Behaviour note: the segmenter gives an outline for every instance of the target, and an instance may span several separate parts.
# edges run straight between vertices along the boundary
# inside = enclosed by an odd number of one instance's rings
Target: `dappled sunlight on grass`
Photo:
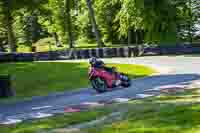
[[[112,111],[109,109],[104,109],[100,108],[102,109],[90,110],[86,111],[88,112],[80,112],[71,114],[59,115],[48,118],[36,120],[28,121],[26,121],[22,123],[14,125],[6,126],[1,126],[0,124],[1,133],[36,133],[40,131],[41,130],[47,130],[56,128],[60,128],[65,127],[69,125],[85,122],[92,120],[110,113]]]
[[[200,91],[199,91],[200,89],[191,89],[193,90],[188,90],[182,93],[179,93],[175,95],[164,95],[156,96],[158,97],[154,98],[154,102],[161,103],[174,103],[178,104],[183,103],[181,104],[186,103],[193,103],[200,102]]]
[[[61,115],[51,118],[42,119],[33,121],[28,121],[25,123],[15,125],[7,127],[3,127],[1,130],[7,132],[12,131],[15,133],[22,133],[20,132],[32,133],[41,129],[50,130],[50,132],[52,128],[62,128],[71,125],[92,120],[109,113],[115,111],[122,109],[126,109],[127,111],[123,117],[122,121],[113,122],[113,123],[105,125],[98,125],[98,127],[88,128],[90,129],[81,130],[81,133],[198,133],[200,130],[200,104],[193,99],[192,98],[193,102],[188,101],[183,99],[190,99],[192,94],[195,99],[198,94],[196,89],[195,91],[190,91],[175,95],[171,96],[167,96],[157,97],[153,98],[153,97],[145,99],[131,101],[127,103],[109,105],[103,109],[98,111],[94,109],[88,112],[76,113],[72,115]],[[177,102],[167,102],[170,101],[176,101],[177,96],[179,100],[185,101],[177,105]]]
[[[117,122],[115,122],[109,125],[105,125],[97,128],[91,128],[86,130],[87,133],[198,133],[200,130],[200,109],[199,98],[196,97],[200,95],[197,92],[198,89],[193,91],[189,91],[184,93],[171,96],[165,96],[154,98],[149,98],[141,100],[137,100],[127,103],[126,108],[128,109],[128,113],[124,116],[124,120]]]
[[[113,123],[110,125],[106,125],[97,129],[88,129],[89,133],[120,133],[142,133],[146,132],[155,133],[190,133],[191,130],[196,132],[200,130],[199,123],[200,125],[200,114],[199,110],[193,110],[191,107],[196,106],[200,107],[200,105],[184,105],[176,106],[172,104],[165,104],[161,106],[158,104],[152,103],[148,103],[150,104],[140,105],[144,107],[145,108],[137,108],[137,106],[132,105],[132,108],[129,108],[129,112],[126,117],[125,120],[119,122]]]

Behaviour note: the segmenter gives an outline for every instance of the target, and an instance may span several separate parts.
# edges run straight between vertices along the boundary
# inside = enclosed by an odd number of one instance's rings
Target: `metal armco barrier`
[[[100,48],[98,50],[99,54],[99,58],[103,58],[104,57],[103,50],[104,49]]]
[[[122,57],[129,57],[137,55],[135,52],[137,48],[138,47],[121,47],[117,48],[105,48],[87,49],[72,49],[60,51],[39,52],[31,53],[17,53],[11,54],[13,53],[8,53],[0,54],[0,62],[8,62],[25,61],[34,61],[53,60],[60,60],[79,59],[87,59],[93,57],[103,58]]]
[[[93,57],[103,58],[120,57],[130,57],[136,55],[134,52],[133,47],[122,47],[120,48],[104,48],[88,49],[82,49],[84,50],[76,49],[63,52],[65,51],[62,51],[62,53],[63,54],[55,54],[53,59],[56,60],[62,60],[64,55],[65,55],[65,58],[63,59],[85,59]],[[46,53],[46,56],[44,56],[48,59],[49,58]],[[41,60],[45,59],[43,55]],[[38,57],[37,60],[40,60]],[[57,53],[61,53],[61,52],[59,52]]]
[[[167,46],[143,47],[139,45],[137,46],[133,46],[114,48],[108,48],[108,47],[92,49],[71,49],[60,51],[41,52],[29,53],[0,53],[0,63],[3,62],[14,62],[21,61],[19,62],[26,61],[32,61],[53,60],[61,60],[80,59],[87,59],[91,57],[105,58],[120,57],[136,57],[140,56],[157,55],[181,54],[199,54],[200,52],[200,46],[194,46],[190,45],[184,46],[186,45]]]
[[[86,49],[71,49],[60,51],[41,52],[33,53],[0,53],[0,63],[3,62],[29,61],[33,61],[52,60],[60,60],[79,59],[87,59],[91,57],[105,58],[120,57],[132,57],[153,55],[157,55],[174,54],[187,54],[200,53],[200,47],[194,47],[190,45],[189,46],[185,46],[177,45],[178,46],[168,47],[163,47],[159,46],[155,47],[150,47],[134,46],[124,47],[114,48],[110,48],[104,47],[106,48]]]

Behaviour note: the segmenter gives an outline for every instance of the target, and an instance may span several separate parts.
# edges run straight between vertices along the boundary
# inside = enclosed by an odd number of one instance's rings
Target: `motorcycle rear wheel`
[[[131,82],[129,81],[125,81],[127,82],[122,82],[122,85],[120,85],[126,88],[130,87],[131,86]]]

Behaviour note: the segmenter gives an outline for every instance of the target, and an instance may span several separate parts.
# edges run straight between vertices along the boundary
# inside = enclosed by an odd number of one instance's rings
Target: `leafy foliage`
[[[80,43],[82,39],[87,43],[94,42],[96,33],[97,32],[93,24],[94,19],[96,19],[98,30],[102,36],[103,43],[119,43],[126,42],[131,39],[133,44],[140,42],[170,43],[172,44],[183,41],[195,41],[196,38],[199,38],[200,8],[200,0],[109,0],[111,1],[103,0],[98,0],[92,1],[92,5],[95,17],[91,16],[90,13],[91,8],[88,9],[87,0],[22,0],[19,1],[15,0],[0,0],[0,28],[1,34],[0,36],[1,44],[10,44],[15,45],[15,39],[17,44],[25,44],[30,46],[34,43],[43,38],[53,37],[55,41],[56,46],[71,44],[73,42]]]

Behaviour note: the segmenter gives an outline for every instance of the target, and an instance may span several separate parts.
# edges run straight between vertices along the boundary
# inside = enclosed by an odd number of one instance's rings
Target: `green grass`
[[[12,77],[12,85],[13,87],[16,91],[16,97],[13,99],[17,98],[17,99],[30,97],[35,96],[42,96],[50,94],[50,93],[67,91],[76,89],[81,88],[87,87],[91,84],[89,84],[88,75],[88,67],[89,67],[87,63],[75,63],[53,62],[31,62],[29,63],[10,63],[0,64],[0,75],[3,74],[10,74]],[[155,71],[149,68],[142,66],[137,65],[119,64],[110,64],[115,66],[116,65],[120,72],[124,72],[130,75],[131,78],[134,78],[147,76],[155,72]]]
[[[31,62],[29,63],[10,63],[0,64],[0,74],[11,74],[13,78],[12,77],[13,88],[15,88],[17,93],[17,98],[21,98],[42,95],[46,95],[50,93],[56,92],[60,92],[70,90],[77,89],[81,87],[87,87],[89,84],[87,76],[88,68],[88,63],[74,63],[38,62]],[[42,129],[49,130],[51,129],[65,127],[69,125],[88,121],[93,120],[99,117],[107,114],[111,112],[111,107],[107,107],[104,109],[100,109],[90,110],[86,112],[79,113],[75,113],[71,115],[66,114],[64,115],[59,115],[49,118],[23,122],[23,123],[6,126],[0,125],[1,133],[34,133]],[[149,68],[142,66],[137,65],[119,64],[109,64],[109,66],[116,66],[119,70],[128,74],[133,78],[146,76],[151,74],[155,72],[155,71]]]
[[[200,129],[200,107],[199,103],[194,100],[191,102],[186,102],[183,104],[179,104],[177,103],[165,102],[170,100],[173,101],[174,99],[167,97],[176,97],[182,95],[176,95],[172,96],[165,96],[154,98],[151,98],[142,100],[138,100],[132,101],[126,104],[112,105],[108,106],[103,109],[102,108],[86,111],[88,112],[77,113],[70,115],[64,114],[66,115],[59,115],[54,117],[43,119],[31,121],[24,122],[19,124],[8,126],[0,126],[2,133],[34,133],[41,129],[46,129],[47,133],[51,133],[51,129],[57,129],[66,127],[70,125],[77,124],[93,120],[100,117],[108,114],[113,111],[117,111],[120,108],[125,108],[129,111],[125,115],[123,120],[109,124],[105,125],[98,125],[98,127],[94,127],[87,129],[81,130],[81,133],[199,133]],[[188,96],[191,95],[200,96],[200,94],[194,93],[187,94],[183,94],[181,99],[184,99],[184,95]],[[164,97],[167,99],[165,100],[162,98]],[[62,132],[65,133],[70,133],[68,132]],[[57,131],[53,133],[58,133]]]
[[[59,115],[48,118],[36,120],[30,121],[26,121],[22,123],[5,126],[4,125],[0,125],[0,132],[3,133],[37,133],[41,130],[48,130],[56,128],[66,127],[66,126],[78,123],[85,122],[92,120],[110,113],[111,110],[109,109],[98,109],[94,110],[90,110],[86,112],[81,112],[70,114]]]
[[[124,120],[119,122],[115,122],[109,125],[105,125],[101,127],[87,129],[84,133],[86,132],[91,133],[199,133],[200,129],[200,110],[199,99],[196,97],[200,97],[200,93],[193,93],[189,92],[188,94],[177,95],[171,96],[164,96],[156,98],[152,98],[145,100],[132,102],[127,105],[128,110],[129,110]],[[192,99],[188,101],[188,96]],[[195,96],[196,98],[193,97]],[[178,101],[177,99],[178,96]]]
[[[150,105],[146,105],[146,107],[142,109],[138,110],[133,110],[132,114],[131,111],[128,116],[127,115],[128,119],[120,122],[114,123],[113,124],[109,126],[105,126],[104,128],[93,131],[90,130],[91,133],[143,133],[193,133],[197,133],[200,129],[199,125],[200,123],[200,112],[199,114],[200,105],[181,106],[177,106],[171,105],[172,106],[167,105],[160,107],[156,107],[160,105],[152,105],[150,102]]]
[[[104,125],[98,125],[98,127],[92,127],[88,129],[81,130],[81,133],[199,133],[200,129],[200,107],[198,99],[193,98],[196,97],[200,97],[200,93],[199,89],[197,90],[188,92],[170,96],[171,95],[165,95],[153,98],[148,98],[143,100],[139,100],[131,101],[126,104],[117,104],[109,105],[104,108],[93,109],[86,112],[75,113],[70,115],[66,114],[38,120],[28,121],[18,124],[7,126],[0,125],[1,133],[36,133],[43,128],[47,133],[51,133],[52,129],[62,129],[69,126],[74,124],[78,124],[89,121],[97,119],[110,113],[114,111],[119,111],[121,107],[121,109],[127,109],[128,111],[124,116],[122,121],[114,122],[110,124]],[[183,100],[188,98],[188,97],[192,98],[192,101],[186,101]],[[177,100],[176,103],[172,101]],[[61,133],[59,132],[52,132],[55,133]],[[70,133],[68,132],[61,132],[64,133]],[[181,101],[185,102],[183,103]]]

